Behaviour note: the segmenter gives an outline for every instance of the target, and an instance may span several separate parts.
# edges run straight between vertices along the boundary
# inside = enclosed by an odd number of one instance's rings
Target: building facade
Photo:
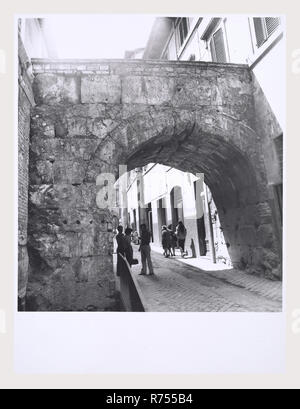
[[[162,234],[163,225],[170,226],[175,231],[179,221],[183,222],[187,229],[186,250],[190,257],[209,256],[213,262],[223,263],[231,267],[231,263],[216,206],[209,188],[204,182],[204,175],[196,175],[182,172],[174,168],[158,164],[149,164],[148,166],[131,171],[128,175],[122,177],[127,181],[122,185],[126,188],[126,192],[119,204],[122,210],[120,215],[122,224],[129,226],[135,231],[140,232],[140,224],[146,224],[151,233],[153,244],[161,248]]]

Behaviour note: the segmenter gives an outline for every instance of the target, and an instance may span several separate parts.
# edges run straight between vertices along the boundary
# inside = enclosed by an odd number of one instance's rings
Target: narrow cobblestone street
[[[203,312],[280,312],[282,308],[282,283],[278,281],[273,281],[258,277],[249,275],[243,272],[231,269],[223,270],[205,271],[188,264],[189,260],[183,260],[177,255],[175,259],[165,258],[156,249],[152,251],[152,258],[155,272],[154,276],[140,276],[141,264],[133,267],[133,272],[144,298],[146,310],[150,312],[174,312],[178,311]],[[140,261],[140,256],[135,247],[136,256]]]

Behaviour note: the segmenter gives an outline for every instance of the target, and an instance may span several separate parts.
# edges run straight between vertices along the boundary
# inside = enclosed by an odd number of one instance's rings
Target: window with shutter
[[[270,36],[277,28],[280,24],[280,19],[278,18],[274,18],[269,17],[265,18],[266,27],[268,36]]]
[[[212,60],[216,62],[222,63],[226,63],[227,61],[224,38],[222,29],[219,29],[213,36],[210,44],[212,57]]]
[[[261,47],[276,30],[277,28],[280,24],[280,18],[267,17],[265,18],[255,18],[253,19],[257,43],[257,48]]]
[[[178,26],[178,32],[179,46],[181,47],[183,44],[188,34],[188,19],[186,18],[182,18]]]
[[[257,42],[257,46],[259,47],[264,43],[266,39],[266,35],[264,26],[264,22],[262,18],[254,18],[254,23],[256,38]]]

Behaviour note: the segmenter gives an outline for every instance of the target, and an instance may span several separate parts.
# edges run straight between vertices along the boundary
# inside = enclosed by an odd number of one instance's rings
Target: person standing
[[[181,255],[183,259],[187,254],[187,253],[185,250],[185,243],[187,234],[187,230],[184,225],[182,221],[179,221],[179,222],[176,229],[176,234],[178,241],[178,245],[181,251]]]
[[[125,252],[126,246],[125,237],[123,233],[123,228],[122,226],[118,226],[117,231],[118,229],[118,233],[116,237],[117,245],[117,276],[120,276],[121,272],[122,274],[122,269],[124,265],[124,261],[120,255],[122,255],[125,257],[126,257],[126,253]]]
[[[133,250],[131,242],[132,240],[132,229],[128,227],[125,230],[125,238],[124,236],[126,246],[125,247],[125,252],[126,258],[130,266],[132,266],[133,262]]]
[[[137,231],[134,231],[132,237],[133,235],[133,240],[134,244],[139,245],[139,236]]]
[[[170,233],[171,238],[170,239],[170,250],[171,256],[174,256],[175,258],[176,252],[177,242],[177,238],[175,232],[174,233],[172,224],[168,226],[168,229]]]
[[[140,274],[141,275],[146,275],[147,273],[147,263],[148,265],[149,271],[149,275],[153,275],[154,274],[152,262],[151,257],[151,246],[150,248],[151,235],[147,228],[145,224],[142,224],[141,227],[141,238],[140,236],[141,243],[140,247],[142,263],[142,270]]]
[[[171,237],[170,232],[167,228],[167,226],[163,226],[162,229],[162,246],[164,250],[164,255],[167,259],[171,254],[171,250],[170,252],[171,246]]]

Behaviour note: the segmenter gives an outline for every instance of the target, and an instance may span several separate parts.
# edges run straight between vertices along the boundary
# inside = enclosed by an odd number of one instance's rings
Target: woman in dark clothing
[[[118,235],[117,233],[116,240],[118,245],[117,250],[117,276],[120,276],[120,274],[122,271],[122,266],[124,265],[124,261],[120,255],[121,253],[124,257],[126,256],[125,249],[126,251],[126,246],[125,237],[123,233],[123,227],[121,226],[119,226],[117,230],[118,230]]]
[[[173,226],[169,224],[168,229],[170,233],[170,250],[171,256],[175,256],[176,252],[177,242],[177,238],[175,232],[173,230]]]
[[[126,258],[130,266],[132,266],[133,258],[133,249],[131,243],[131,239],[132,231],[134,231],[130,228],[126,228],[125,231],[125,244],[126,242],[125,252]]]

